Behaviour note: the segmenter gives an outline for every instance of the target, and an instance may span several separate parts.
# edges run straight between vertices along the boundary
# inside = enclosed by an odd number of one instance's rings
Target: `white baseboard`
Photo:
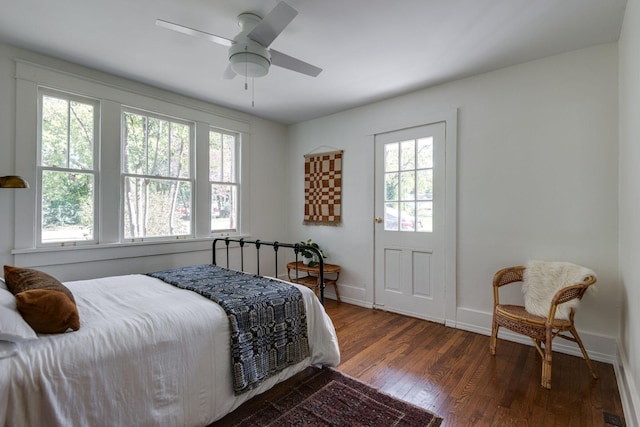
[[[618,359],[617,352],[617,344],[615,338],[590,333],[582,331],[579,331],[584,345],[591,359],[615,365]],[[489,336],[491,335],[492,313],[483,312],[464,308],[458,308],[456,320],[453,327]],[[577,345],[563,340],[554,340],[553,346],[553,350],[562,353],[582,357],[581,351]],[[531,339],[525,336],[500,328],[498,338],[529,345],[533,345]]]
[[[634,427],[640,426],[640,398],[636,384],[629,368],[628,359],[622,347],[618,344],[618,361],[614,365],[614,369],[621,399],[626,423],[627,426]]]

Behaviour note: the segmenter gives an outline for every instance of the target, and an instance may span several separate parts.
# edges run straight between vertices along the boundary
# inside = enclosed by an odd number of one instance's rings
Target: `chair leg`
[[[574,338],[576,342],[579,346],[590,371],[594,379],[598,379],[597,373],[595,371],[590,360],[590,359],[582,342],[575,327],[571,327],[570,331]]]
[[[546,339],[544,343],[544,354],[542,362],[542,371],[541,386],[546,389],[551,389],[552,367],[552,331],[549,326],[547,329]]]
[[[495,314],[494,314],[492,322],[492,333],[490,343],[490,353],[493,357],[496,354],[497,338],[499,327],[499,326],[495,318]]]

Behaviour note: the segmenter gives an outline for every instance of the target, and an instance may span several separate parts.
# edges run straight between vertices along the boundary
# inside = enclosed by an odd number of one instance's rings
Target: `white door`
[[[375,135],[375,293],[374,306],[387,310],[443,323],[445,316],[444,294],[445,290],[445,256],[444,251],[445,223],[445,123],[443,122]]]

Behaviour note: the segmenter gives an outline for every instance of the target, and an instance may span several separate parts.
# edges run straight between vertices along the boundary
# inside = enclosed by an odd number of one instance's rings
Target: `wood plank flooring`
[[[607,426],[604,419],[605,412],[619,416],[624,421],[621,402],[612,365],[599,362],[593,362],[600,379],[593,381],[585,362],[580,358],[554,352],[552,390],[540,388],[541,365],[539,356],[533,347],[499,339],[495,358],[489,355],[489,337],[464,331],[409,317],[327,300],[326,309],[336,328],[341,349],[341,364],[336,368],[346,374],[359,379],[384,392],[432,411],[444,418],[443,426],[547,426],[572,427]],[[237,416],[252,409],[243,405],[231,415],[215,425],[224,425]],[[281,393],[294,382],[305,376],[303,372],[271,393]],[[258,398],[269,399],[269,392]]]

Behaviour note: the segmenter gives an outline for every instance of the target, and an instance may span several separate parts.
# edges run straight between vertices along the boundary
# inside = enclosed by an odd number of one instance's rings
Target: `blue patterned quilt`
[[[306,314],[301,292],[296,287],[271,279],[230,270],[210,264],[205,264],[149,273],[148,275],[162,280],[177,287],[196,292],[216,302],[226,311],[231,326],[231,351],[234,394],[238,395],[258,386],[261,382],[285,368],[301,361],[309,355]]]

